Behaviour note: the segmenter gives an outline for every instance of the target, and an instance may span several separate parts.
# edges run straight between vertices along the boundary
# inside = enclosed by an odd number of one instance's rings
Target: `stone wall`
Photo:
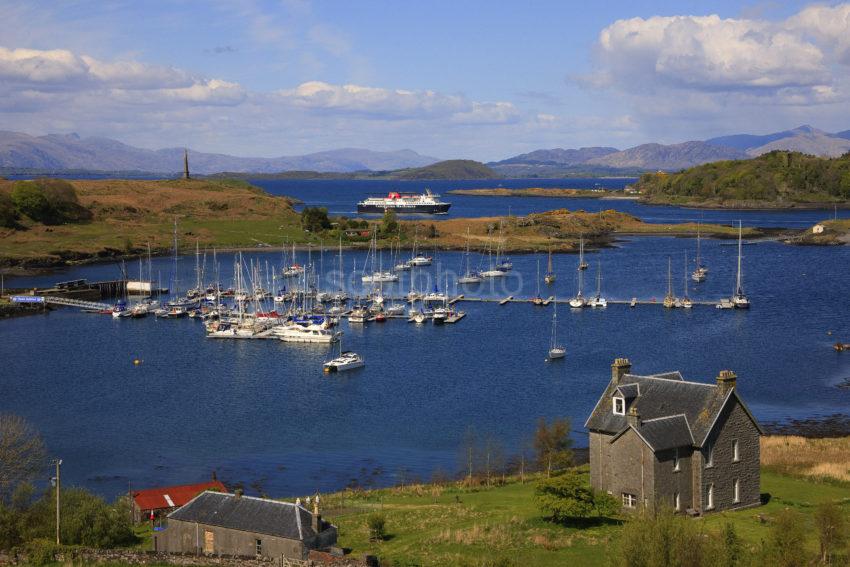
[[[652,505],[655,501],[654,463],[655,457],[652,451],[638,436],[633,429],[630,429],[609,445],[610,456],[608,461],[609,465],[607,490],[617,499],[621,499],[624,492],[637,496],[637,506]]]
[[[679,470],[674,469],[674,461],[676,454],[676,449],[660,451],[655,455],[654,468],[655,492],[655,506],[675,508],[675,494],[679,493],[680,511],[684,512],[692,506],[693,496],[692,447],[682,447],[678,449],[679,463]]]
[[[212,555],[231,555],[251,557],[256,554],[257,541],[261,541],[261,556],[276,557],[285,556],[290,558],[303,559],[307,552],[303,543],[296,540],[196,523],[170,519],[167,528],[153,535],[153,549],[158,552],[181,553],[208,553]]]
[[[701,486],[701,510],[707,511],[707,494],[709,485],[714,484],[714,511],[760,505],[760,435],[754,424],[735,397],[722,411],[714,430],[709,439],[713,446],[712,466],[703,468]],[[736,462],[733,458],[733,443],[737,439],[740,459]],[[739,482],[739,502],[734,502],[734,482],[737,478]]]

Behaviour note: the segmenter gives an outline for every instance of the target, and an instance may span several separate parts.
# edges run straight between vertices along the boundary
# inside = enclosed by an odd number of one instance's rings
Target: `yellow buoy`
[[[133,364],[137,366],[141,364],[141,360],[139,359],[134,359],[133,362]]]

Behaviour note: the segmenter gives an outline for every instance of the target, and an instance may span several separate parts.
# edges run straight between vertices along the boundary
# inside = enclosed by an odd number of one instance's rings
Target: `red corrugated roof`
[[[155,510],[183,506],[200,493],[206,490],[217,490],[221,492],[227,492],[226,487],[218,480],[203,483],[147,489],[133,492],[134,503],[141,510]]]

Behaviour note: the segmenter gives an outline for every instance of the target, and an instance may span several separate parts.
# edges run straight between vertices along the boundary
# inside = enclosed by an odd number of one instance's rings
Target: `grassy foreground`
[[[502,559],[510,560],[512,565],[542,566],[555,565],[606,565],[608,555],[617,542],[622,523],[614,520],[584,527],[563,526],[546,521],[534,503],[534,480],[521,484],[513,477],[505,486],[471,489],[452,487],[416,486],[373,491],[362,494],[338,494],[327,501],[341,506],[338,511],[328,510],[327,516],[340,528],[340,544],[353,550],[355,554],[372,553],[400,565],[473,565],[490,564]],[[807,526],[813,529],[812,516],[815,506],[826,501],[840,502],[846,511],[850,506],[850,485],[823,480],[808,480],[767,470],[762,473],[762,492],[770,495],[769,503],[759,508],[714,514],[699,520],[707,531],[719,532],[726,522],[732,522],[747,546],[756,547],[769,536],[772,516],[787,507],[803,512]],[[378,543],[369,541],[367,515],[378,510],[386,517],[388,540]],[[816,542],[813,537],[808,544],[813,555],[816,551]]]

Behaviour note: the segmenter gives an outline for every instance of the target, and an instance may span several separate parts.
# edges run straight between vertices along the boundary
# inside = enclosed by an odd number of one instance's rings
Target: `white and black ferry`
[[[391,192],[385,197],[370,197],[357,203],[358,213],[383,213],[387,210],[393,210],[398,213],[446,214],[452,204],[440,200],[438,195],[426,189],[424,194]]]

